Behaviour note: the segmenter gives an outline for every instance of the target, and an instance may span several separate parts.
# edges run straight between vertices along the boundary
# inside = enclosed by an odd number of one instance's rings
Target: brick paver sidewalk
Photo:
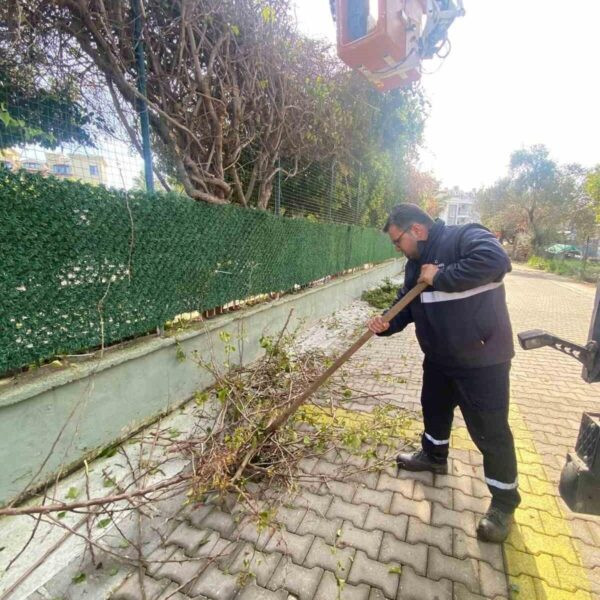
[[[557,484],[566,452],[574,447],[582,411],[600,407],[600,385],[590,387],[581,380],[577,362],[549,348],[525,353],[518,349],[512,373],[512,423],[517,445],[523,503],[516,514],[517,526],[504,546],[481,543],[475,537],[476,522],[489,503],[489,493],[483,481],[481,457],[472,444],[457,410],[448,475],[396,473],[392,466],[381,472],[362,472],[340,482],[340,457],[332,456],[302,463],[302,469],[311,476],[299,493],[288,495],[276,518],[284,527],[263,529],[220,508],[208,506],[182,513],[167,541],[152,558],[169,561],[148,570],[143,579],[146,599],[281,600],[296,598],[301,600],[458,599],[513,598],[523,600],[600,598],[600,518],[571,513],[558,496]],[[572,282],[518,267],[506,280],[514,331],[542,327],[577,342],[586,341],[594,294],[594,287]],[[373,341],[352,360],[352,376],[362,388],[392,395],[399,405],[418,411],[422,358],[411,329],[404,334]],[[113,600],[137,600],[142,597],[137,573],[113,595]],[[411,435],[421,428],[418,418],[412,424]],[[364,412],[370,406],[358,403],[353,409]]]

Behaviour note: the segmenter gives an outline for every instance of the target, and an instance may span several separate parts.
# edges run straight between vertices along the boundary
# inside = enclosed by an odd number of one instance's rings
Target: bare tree
[[[141,18],[147,66],[147,98],[154,140],[164,163],[171,168],[191,198],[219,204],[235,201],[247,206],[254,200],[261,209],[267,206],[281,155],[292,158],[285,163],[294,174],[302,162],[322,159],[333,152],[334,143],[326,140],[335,123],[327,101],[328,85],[339,65],[321,45],[298,34],[286,0],[181,0],[170,2],[146,0]],[[52,54],[51,68],[97,83],[97,73],[102,75],[118,114],[134,146],[139,147],[134,108],[140,96],[138,91],[131,2],[119,0],[15,0],[7,7],[2,19],[11,25],[12,43],[23,48],[44,47]]]

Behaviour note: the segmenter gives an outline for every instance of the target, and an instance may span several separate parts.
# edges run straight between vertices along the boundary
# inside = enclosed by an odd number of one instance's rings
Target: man
[[[451,428],[455,406],[460,408],[472,440],[483,455],[485,480],[492,495],[490,507],[478,526],[478,537],[484,541],[501,542],[508,536],[514,511],[520,502],[517,479],[517,468],[513,437],[508,423],[510,362],[514,354],[512,333],[502,280],[511,267],[509,258],[494,236],[481,225],[447,226],[439,219],[435,221],[415,204],[400,204],[392,209],[384,229],[397,249],[407,257],[404,286],[399,290],[396,302],[420,281],[430,286],[388,324],[379,316],[368,321],[368,328],[381,337],[401,332],[410,322],[415,322],[417,338],[425,356],[421,400],[424,422],[421,451],[398,454],[398,468],[410,471],[431,471],[438,474],[446,473]]]

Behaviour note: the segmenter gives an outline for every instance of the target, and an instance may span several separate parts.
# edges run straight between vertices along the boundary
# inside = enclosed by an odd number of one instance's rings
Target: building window
[[[24,169],[29,170],[39,170],[40,168],[40,164],[36,162],[30,161],[26,162],[25,161],[22,165]]]
[[[98,165],[89,165],[89,172],[90,176],[97,177],[101,176],[100,175],[100,171]]]
[[[448,209],[448,224],[453,225],[451,224],[456,224],[457,209],[457,205],[455,204],[449,204]]]
[[[57,164],[52,167],[52,172],[57,175],[70,175],[71,173],[71,166],[66,164]]]
[[[0,162],[0,166],[8,170],[12,170],[13,169],[13,165],[12,162],[5,160],[1,160]]]

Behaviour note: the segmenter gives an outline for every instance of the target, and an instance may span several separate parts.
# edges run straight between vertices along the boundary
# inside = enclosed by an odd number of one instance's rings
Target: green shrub
[[[361,297],[361,299],[373,306],[380,309],[387,309],[392,305],[396,297],[398,289],[398,285],[394,285],[389,278],[385,278],[382,286],[376,288],[364,291]]]
[[[587,261],[585,264],[582,260],[572,259],[563,259],[551,258],[549,259],[537,256],[534,256],[529,259],[527,264],[531,267],[542,270],[554,273],[561,276],[583,279],[589,282],[596,282],[600,274],[600,263]]]
[[[532,256],[528,261],[528,265],[534,268],[542,270],[549,270],[549,262],[547,259],[537,256]]]

